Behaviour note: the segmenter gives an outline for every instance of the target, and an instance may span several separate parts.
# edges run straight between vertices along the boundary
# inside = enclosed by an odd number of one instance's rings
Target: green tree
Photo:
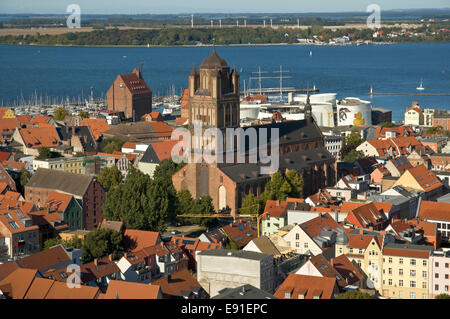
[[[291,190],[289,194],[289,197],[297,198],[301,198],[303,194],[303,189],[304,183],[303,178],[301,175],[300,176],[296,170],[288,170],[285,177],[291,188]]]
[[[131,166],[124,182],[113,188],[108,191],[105,202],[103,206],[103,214],[106,219],[113,220],[122,220],[125,224],[127,228],[156,231],[160,232],[165,231],[167,222],[173,222],[176,218],[176,211],[179,206],[177,197],[171,179],[166,179],[158,178],[153,180],[147,175],[137,170]]]
[[[90,117],[89,112],[85,111],[80,111],[78,115],[80,117],[83,119],[85,118],[89,118]]]
[[[56,238],[51,238],[45,241],[44,244],[44,250],[48,250],[52,247],[60,244],[67,248],[75,248],[79,249],[82,248],[82,241],[79,237],[74,237],[68,240],[64,240],[58,237],[54,237]]]
[[[373,297],[367,293],[363,292],[362,292],[359,290],[348,290],[343,293],[339,294],[336,298],[337,299],[370,299]]]
[[[54,114],[54,119],[58,121],[63,121],[68,114],[68,110],[62,107],[57,107]]]
[[[99,182],[104,188],[109,189],[115,186],[117,186],[122,182],[123,178],[123,176],[116,166],[113,166],[109,168],[107,167],[103,169],[102,170],[98,179]]]
[[[356,148],[364,142],[364,139],[362,139],[358,131],[354,129],[345,139],[345,141],[344,145],[341,150],[341,157],[346,163],[347,161],[353,163],[354,161],[355,160],[351,161],[351,160],[356,158],[357,160],[361,155],[363,153],[357,153]],[[353,153],[348,156],[347,158],[347,156],[349,153]],[[364,155],[361,156],[364,157]]]
[[[382,122],[384,123],[380,123],[381,128],[382,127],[391,128],[396,126],[394,123],[390,122]]]
[[[111,154],[112,153],[115,151],[121,151],[122,146],[125,142],[114,137],[112,138],[107,138],[103,140],[101,144],[101,148],[102,152]]]
[[[59,152],[55,152],[51,151],[48,147],[40,147],[38,150],[39,154],[37,158],[35,159],[45,159],[62,157],[62,156]]]
[[[450,299],[450,295],[448,294],[443,293],[441,294],[440,294],[436,296],[435,295],[435,299]]]
[[[20,185],[23,190],[25,186],[28,182],[32,175],[29,171],[24,168],[22,168],[20,172]]]
[[[243,198],[241,207],[240,212],[240,213],[245,214],[255,214],[256,210],[257,211],[260,200],[255,196],[251,193],[249,194],[248,194]]]
[[[86,263],[98,258],[105,257],[112,253],[114,259],[119,258],[123,252],[122,242],[123,236],[122,234],[116,231],[109,229],[96,229],[90,232],[85,238],[83,245],[83,262]]]
[[[354,149],[350,150],[342,159],[344,162],[353,163],[357,160],[361,159],[365,157],[364,153],[362,151],[358,151]]]
[[[179,169],[185,165],[183,162],[179,164],[177,164],[170,159],[164,159],[156,168],[154,172],[153,177],[155,179],[162,178],[166,178],[171,179],[173,174],[179,170]]]
[[[193,207],[194,201],[191,194],[189,190],[183,189],[184,190],[180,190],[177,194],[178,202],[179,206],[178,209],[179,214],[189,214],[193,213]]]

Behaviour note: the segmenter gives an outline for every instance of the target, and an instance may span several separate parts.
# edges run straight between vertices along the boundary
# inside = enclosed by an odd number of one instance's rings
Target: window
[[[435,262],[435,267],[439,267],[439,262]]]
[[[399,264],[403,264],[403,258],[399,258]]]
[[[392,286],[392,279],[389,279],[388,281],[388,285],[391,286]]]
[[[403,287],[403,280],[399,280],[399,286],[402,287]]]
[[[427,287],[427,283],[426,282],[422,282],[422,288],[426,289]]]
[[[425,260],[423,260],[423,266],[427,266],[427,261]]]
[[[438,291],[439,289],[439,285],[437,284],[435,284],[435,291]]]
[[[300,244],[299,246],[299,242],[296,242],[296,247],[299,248]]]
[[[304,248],[308,248],[308,243],[306,241],[304,244]]]
[[[427,271],[423,271],[422,273],[422,277],[425,278],[427,278]]]
[[[449,290],[448,285],[445,285],[445,289],[444,289],[447,293]]]
[[[416,265],[416,260],[415,259],[411,259],[410,261],[410,265]]]
[[[389,268],[388,271],[389,274],[392,275],[392,268]]]
[[[289,292],[285,292],[284,298],[290,298],[291,296],[291,295]]]
[[[445,279],[449,279],[449,275],[447,274],[445,274]]]
[[[299,240],[299,235],[300,234],[296,233],[296,240]]]
[[[399,275],[402,276],[403,274],[403,269],[399,269]]]
[[[411,292],[410,295],[410,299],[415,299],[416,297],[415,292]]]
[[[445,268],[449,268],[449,263],[445,263]]]
[[[410,288],[415,288],[416,286],[416,282],[414,281],[410,281]]]
[[[435,273],[435,278],[439,278],[439,273]]]
[[[391,263],[392,263],[392,257],[389,257],[388,262]]]
[[[410,275],[411,277],[415,277],[416,275],[416,271],[414,270],[410,270]]]

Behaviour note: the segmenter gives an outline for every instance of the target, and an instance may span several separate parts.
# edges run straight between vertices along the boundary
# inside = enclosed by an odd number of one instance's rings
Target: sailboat
[[[310,51],[309,55],[312,56],[312,51]]]
[[[420,91],[424,90],[423,83],[422,84],[422,80],[421,78],[420,86],[415,89]]]

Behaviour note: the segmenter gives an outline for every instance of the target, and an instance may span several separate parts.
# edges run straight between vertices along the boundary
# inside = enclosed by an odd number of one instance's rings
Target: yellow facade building
[[[384,297],[400,299],[428,299],[429,293],[429,260],[433,247],[423,245],[397,244],[389,243],[383,249],[383,255],[382,294]]]

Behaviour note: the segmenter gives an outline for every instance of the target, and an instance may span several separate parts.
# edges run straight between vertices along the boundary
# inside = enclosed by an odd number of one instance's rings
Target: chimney
[[[98,260],[96,257],[94,260],[94,265],[97,266],[98,266]]]
[[[128,258],[128,253],[125,253],[124,256],[126,258]]]
[[[364,230],[362,229],[360,229],[360,234],[363,235],[364,234]]]
[[[113,258],[111,253],[108,257],[110,261],[113,261]]]
[[[370,233],[371,232],[373,232],[373,227],[371,225],[369,228]]]
[[[334,267],[334,259],[332,258],[331,257],[330,262],[331,266]]]
[[[385,234],[386,236],[386,231],[380,231],[380,235],[384,236]]]

